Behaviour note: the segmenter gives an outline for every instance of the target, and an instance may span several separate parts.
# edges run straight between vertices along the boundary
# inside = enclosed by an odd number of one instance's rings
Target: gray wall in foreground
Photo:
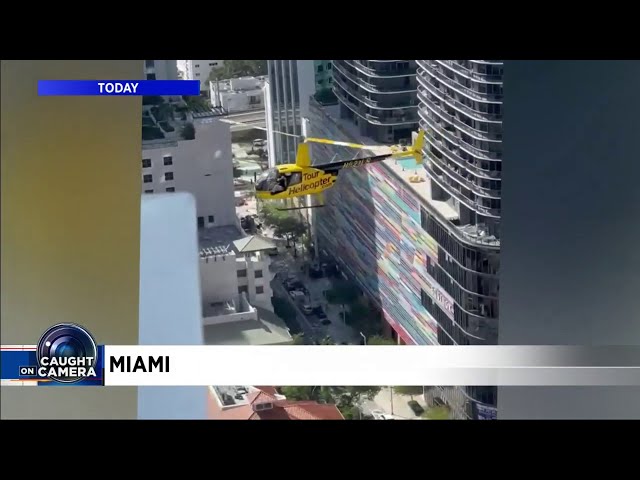
[[[505,63],[504,96],[503,235],[502,239],[500,344],[565,344],[599,345],[613,344],[640,345],[640,95],[640,61],[509,61]],[[499,418],[640,418],[640,388],[620,387],[526,387],[500,387],[499,392]]]

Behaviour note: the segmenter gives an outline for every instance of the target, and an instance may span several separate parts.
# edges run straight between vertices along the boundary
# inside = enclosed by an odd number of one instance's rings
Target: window
[[[238,293],[248,293],[248,287],[246,286],[239,286],[238,289]]]
[[[219,64],[216,62],[211,62],[213,63],[209,63],[209,66],[216,66]]]
[[[264,292],[264,287],[262,286],[256,286],[256,294],[263,294]]]
[[[147,174],[143,176],[143,182],[146,183],[150,183],[154,180],[153,179],[151,174]]]
[[[145,67],[148,68],[154,68],[155,66],[155,60],[145,60]]]
[[[173,164],[172,160],[172,156],[165,156],[163,159],[164,165],[166,166],[171,165]]]
[[[195,68],[199,68],[200,66],[201,65],[198,64],[194,65]]]
[[[324,83],[324,79],[320,79],[317,81],[318,85],[322,86]]]
[[[255,270],[254,274],[255,278],[263,278],[263,271],[261,270]]]
[[[319,65],[317,68],[317,72],[319,73],[323,72],[324,69],[322,65]]]
[[[198,77],[200,76],[200,73],[195,73],[195,76]]]
[[[145,190],[144,193],[147,194],[152,194],[154,192],[153,189],[148,189],[150,190]]]
[[[156,80],[156,75],[154,73],[150,73],[146,75],[146,79],[149,80]]]
[[[198,217],[197,220],[198,228],[203,228],[204,226],[204,217]]]
[[[327,70],[331,70],[332,68],[332,63],[328,63],[327,66]]]
[[[142,162],[142,167],[145,168],[150,168],[151,166],[151,160],[149,159],[143,159]]]
[[[166,190],[166,192],[175,192],[175,187],[167,187]]]
[[[243,278],[247,277],[247,270],[245,269],[239,269],[237,272],[238,279],[239,278]]]
[[[288,186],[295,185],[302,182],[302,174],[299,172],[297,172],[292,174],[291,175],[288,182]]]
[[[209,215],[208,218],[209,223],[214,223],[214,217],[213,215]]]
[[[174,177],[173,172],[166,172],[165,175],[165,180],[167,181],[174,180]]]

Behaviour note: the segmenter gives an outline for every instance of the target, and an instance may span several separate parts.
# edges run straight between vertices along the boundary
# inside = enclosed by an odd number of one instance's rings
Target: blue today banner
[[[195,80],[38,80],[38,96],[150,96],[175,95],[198,96],[200,92],[200,80]]]

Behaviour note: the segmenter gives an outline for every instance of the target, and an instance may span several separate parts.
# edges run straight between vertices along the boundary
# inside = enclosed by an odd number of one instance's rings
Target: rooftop
[[[228,225],[215,227],[203,228],[198,231],[199,236],[200,256],[203,257],[216,255],[235,254],[234,242],[245,238],[245,234],[236,225]]]
[[[257,320],[252,319],[235,321],[204,326],[204,341],[205,345],[279,345],[291,343],[292,339],[289,330],[281,319],[271,311],[258,307],[254,307],[257,311]],[[220,315],[241,312],[226,311],[222,309]]]
[[[183,101],[168,101],[161,97],[145,97],[145,102],[143,103],[142,132],[143,148],[150,148],[172,144],[177,145],[177,141],[194,139],[195,130],[191,133],[182,130],[189,125],[193,126],[193,121],[202,119],[223,116],[227,112],[221,108],[213,108],[200,101],[191,101],[187,103]]]
[[[230,79],[221,80],[218,82],[211,82],[211,89],[219,88],[220,92],[240,92],[253,91],[262,89],[267,78],[266,76],[262,76],[254,77],[249,76],[245,77],[241,77]]]
[[[278,394],[273,387],[233,386],[229,387],[210,387],[209,414],[211,419],[244,420],[343,420],[344,418],[335,405],[327,404],[321,404],[311,401],[291,401]]]
[[[249,253],[269,250],[273,250],[277,246],[270,240],[262,236],[258,235],[252,235],[233,242],[235,248],[238,253]]]
[[[203,258],[217,255],[242,254],[271,250],[277,246],[268,239],[259,235],[252,235],[248,236],[234,225],[222,226],[199,229],[199,234],[200,256]]]
[[[383,163],[398,177],[404,181],[404,185],[408,187],[426,204],[432,207],[442,218],[451,222],[459,236],[472,243],[480,243],[494,247],[500,247],[500,241],[494,237],[486,237],[483,225],[459,225],[459,216],[451,200],[447,201],[432,200],[431,195],[431,183],[426,170],[413,159],[405,159],[401,160],[391,160]],[[323,106],[315,102],[323,112],[325,117],[331,121],[344,135],[352,141],[374,146],[369,150],[375,154],[383,153],[384,145],[360,134],[356,125],[340,118],[339,105]],[[354,157],[354,150],[345,148],[342,156],[350,154],[352,158],[363,155],[357,153]]]

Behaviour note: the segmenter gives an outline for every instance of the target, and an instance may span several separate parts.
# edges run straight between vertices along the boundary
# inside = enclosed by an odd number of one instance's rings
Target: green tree
[[[318,387],[310,386],[286,386],[280,388],[282,395],[286,396],[287,399],[292,400],[302,401],[307,400],[315,400],[315,390],[318,389],[318,394],[320,391]]]
[[[335,343],[333,339],[329,336],[326,336],[317,344],[322,345],[335,345]]]
[[[210,109],[209,100],[202,96],[183,96],[182,98],[187,105],[188,109],[193,110],[205,110]]]
[[[191,123],[186,123],[183,127],[181,131],[181,135],[184,140],[191,140],[195,139],[195,128],[193,124]]]
[[[328,302],[332,304],[341,305],[343,318],[346,322],[346,316],[345,314],[346,310],[345,305],[353,303],[358,298],[360,293],[358,288],[353,283],[345,281],[339,281],[334,283],[332,288],[326,292],[326,298]]]
[[[382,333],[382,317],[379,311],[369,306],[363,301],[353,302],[349,307],[349,311],[347,315],[347,322],[351,327],[360,332],[367,337],[375,336]]]
[[[394,388],[394,392],[401,395],[408,395],[412,396],[417,395],[422,395],[423,391],[423,387],[419,386],[396,386],[392,388]]]
[[[213,81],[240,77],[245,76],[259,76],[266,75],[268,71],[267,60],[225,60],[223,67],[212,70],[208,81]]]
[[[375,336],[369,337],[367,340],[367,345],[398,345],[398,343],[392,339],[386,338],[382,336],[377,335]]]
[[[275,236],[285,238],[288,246],[293,242],[294,254],[296,254],[296,242],[308,231],[303,221],[299,216],[291,214],[287,212],[278,210],[276,206],[270,203],[264,202],[260,214],[265,224],[273,228]]]

